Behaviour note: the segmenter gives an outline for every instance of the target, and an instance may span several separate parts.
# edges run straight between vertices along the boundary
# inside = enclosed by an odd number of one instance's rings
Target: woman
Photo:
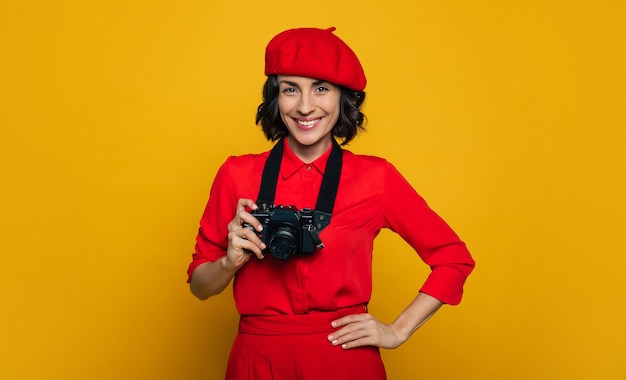
[[[269,140],[278,142],[272,152],[228,158],[217,173],[202,219],[195,252],[188,271],[191,291],[198,298],[205,299],[223,291],[234,277],[233,292],[240,319],[239,333],[232,347],[226,379],[386,379],[378,348],[396,348],[404,342],[445,303],[458,304],[461,299],[463,284],[475,265],[464,244],[443,220],[432,210],[393,166],[382,158],[358,155],[339,148],[335,137],[345,146],[362,128],[364,117],[360,109],[365,97],[366,78],[358,58],[350,48],[329,29],[300,28],[284,31],[273,38],[266,48],[265,73],[268,77],[256,118]],[[372,286],[372,252],[374,239],[382,228],[392,229],[412,246],[432,271],[416,297],[392,323],[381,322],[367,312]],[[296,218],[295,227],[288,232],[272,227],[282,211]],[[335,187],[322,185],[323,179],[338,177]],[[261,181],[274,164],[275,179]],[[276,254],[286,248],[286,258]]]

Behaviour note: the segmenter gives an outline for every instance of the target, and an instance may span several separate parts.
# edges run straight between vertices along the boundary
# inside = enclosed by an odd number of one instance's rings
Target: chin
[[[311,146],[315,145],[319,143],[324,139],[316,136],[315,137],[301,136],[294,136],[294,140],[300,145],[307,146]]]

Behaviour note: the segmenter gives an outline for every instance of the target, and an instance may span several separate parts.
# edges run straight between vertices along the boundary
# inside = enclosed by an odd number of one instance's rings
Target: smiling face
[[[278,75],[279,84],[278,106],[281,117],[289,132],[287,140],[292,151],[305,162],[312,162],[320,156],[330,147],[332,137],[331,132],[339,117],[340,111],[341,88],[328,82],[307,77]]]

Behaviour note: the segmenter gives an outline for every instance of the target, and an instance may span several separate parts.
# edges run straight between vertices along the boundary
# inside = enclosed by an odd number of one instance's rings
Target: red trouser
[[[378,348],[371,346],[349,349],[343,349],[339,346],[333,346],[326,337],[334,330],[329,323],[334,320],[347,315],[367,312],[364,306],[356,306],[333,312],[323,312],[298,315],[254,316],[240,316],[239,333],[236,338],[231,351],[225,380],[351,380],[355,379],[372,380],[383,380],[387,378]]]

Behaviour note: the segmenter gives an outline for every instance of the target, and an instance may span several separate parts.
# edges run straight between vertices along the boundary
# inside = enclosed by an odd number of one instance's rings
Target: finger
[[[378,345],[375,340],[371,337],[367,336],[368,337],[365,337],[349,341],[341,344],[342,349],[349,349],[358,347],[369,346],[378,346]]]
[[[250,255],[254,255],[259,259],[263,259],[264,257],[263,251],[257,246],[253,244],[250,245],[246,247],[242,244],[242,250],[244,254],[250,256]]]
[[[254,210],[258,208],[258,207],[255,202],[251,199],[247,198],[241,198],[238,200],[236,213],[238,214],[242,211],[244,211],[249,210],[247,209]]]
[[[256,233],[248,228],[238,228],[240,229],[230,232],[228,236],[229,242],[229,246],[238,251],[249,253],[254,253],[257,257],[261,259],[264,257],[262,251],[265,250],[266,246],[259,238]]]
[[[370,315],[366,313],[362,314],[356,314],[341,318],[331,323],[332,326],[340,329],[334,332],[327,337],[330,342],[337,345],[368,334],[367,331],[376,331],[378,321]]]
[[[255,216],[251,215],[249,211],[253,211],[258,209],[258,205],[251,199],[247,198],[241,198],[238,200],[237,207],[235,217],[229,226],[229,231],[235,230],[239,227],[241,227],[245,224],[249,224],[255,229],[260,232],[263,228],[261,223]]]
[[[244,228],[242,229],[243,231],[241,237],[242,239],[246,240],[247,243],[252,243],[253,245],[261,250],[265,250],[266,249],[266,245],[261,239],[257,233],[248,228]]]
[[[245,227],[251,227],[260,232],[263,228],[261,222],[254,216],[245,210],[240,210],[235,216],[228,225],[228,231],[231,232],[239,230]]]
[[[355,342],[359,342],[355,344],[372,344],[373,340],[372,337],[376,334],[376,329],[358,328],[350,331],[344,331],[340,334],[335,334],[331,337],[329,339],[334,346],[340,345],[344,348],[351,346],[354,346]]]
[[[343,317],[331,322],[332,327],[337,328],[344,326],[346,326],[352,323],[363,321],[365,321],[369,319],[373,319],[373,318],[370,314],[366,313],[361,313],[357,314],[353,314]]]
[[[248,227],[252,226],[255,230],[259,232],[263,230],[263,227],[260,221],[254,216],[246,211],[243,211],[238,214],[237,218],[239,219],[239,223],[240,227]]]
[[[241,247],[229,249],[227,252],[227,256],[232,263],[236,266],[239,267],[249,260],[251,257],[256,256],[259,260],[264,258],[263,252],[257,249],[250,245],[250,248]]]
[[[247,218],[246,215],[249,215],[248,210],[253,210],[258,208],[254,201],[248,198],[238,198],[236,209],[234,215],[235,215],[228,227],[230,231],[234,230],[241,227],[241,226]]]

